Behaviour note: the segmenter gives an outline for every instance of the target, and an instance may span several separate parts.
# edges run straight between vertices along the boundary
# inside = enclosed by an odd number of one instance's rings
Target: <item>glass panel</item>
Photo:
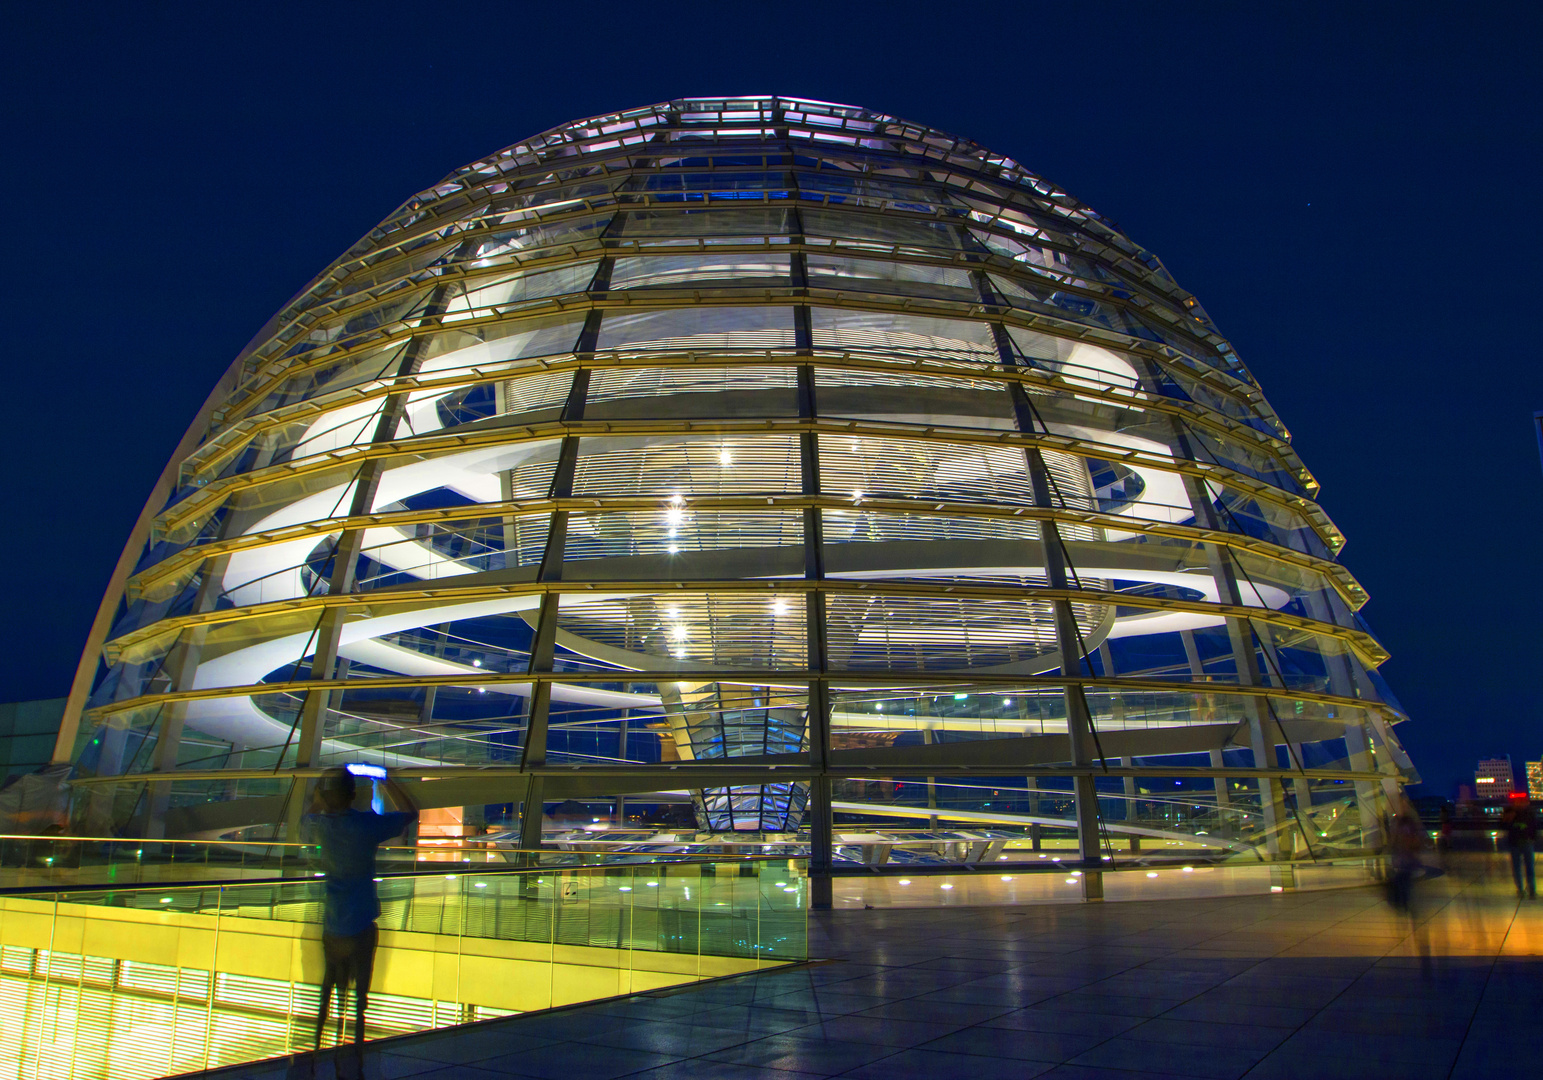
[[[655,439],[631,438],[586,438],[581,441],[573,488],[575,496],[591,497],[656,496],[665,499],[694,496],[794,492],[801,488],[798,440],[792,436],[692,436],[670,435]]]
[[[704,255],[690,254],[617,257],[611,274],[610,287],[617,290],[650,287],[684,287],[708,283],[740,286],[765,285],[786,286],[791,274],[791,256],[770,254],[735,254],[721,253]]]

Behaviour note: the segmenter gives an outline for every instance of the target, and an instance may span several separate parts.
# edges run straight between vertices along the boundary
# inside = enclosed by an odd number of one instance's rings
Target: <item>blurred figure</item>
[[[1404,798],[1389,827],[1390,854],[1389,901],[1394,910],[1409,918],[1411,934],[1421,959],[1422,968],[1428,972],[1430,968],[1430,948],[1425,929],[1420,923],[1415,903],[1414,887],[1417,877],[1424,869],[1421,853],[1427,842],[1425,830],[1412,804]]]
[[[320,861],[325,874],[323,929],[324,970],[315,1036],[317,1050],[326,1024],[333,987],[337,987],[339,1042],[343,1041],[348,984],[354,985],[355,1016],[354,1041],[359,1050],[364,1037],[364,1018],[378,936],[376,921],[381,911],[375,884],[376,850],[381,843],[402,833],[419,815],[402,785],[381,773],[386,792],[401,811],[382,813],[352,809],[357,787],[354,775],[341,767],[324,772],[317,786],[312,811],[303,820],[310,841],[320,846]]]
[[[1537,827],[1536,819],[1528,794],[1518,792],[1511,795],[1510,800],[1501,818],[1511,859],[1512,872],[1518,898],[1537,899],[1536,891],[1534,858]],[[1523,891],[1523,872],[1524,868],[1526,889]]]

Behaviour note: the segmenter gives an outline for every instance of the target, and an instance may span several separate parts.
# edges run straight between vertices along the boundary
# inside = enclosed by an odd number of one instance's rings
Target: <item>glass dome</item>
[[[431,808],[425,829],[530,846],[590,822],[655,840],[721,834],[810,846],[817,869],[910,836],[976,829],[949,859],[1060,826],[1090,862],[1118,840],[1171,835],[1281,861],[1374,845],[1378,807],[1412,772],[1392,730],[1403,714],[1375,674],[1386,654],[1355,614],[1366,594],[1336,558],[1344,540],[1315,501],[1317,487],[1246,366],[1157,258],[1054,185],[976,144],[866,109],[787,98],[683,99],[568,124],[473,163],[410,199],[289,302],[230,368],[195,421],[140,522],[87,649],[62,741],[78,764],[77,828],[207,837],[291,827],[318,768],[355,760],[397,767]]]

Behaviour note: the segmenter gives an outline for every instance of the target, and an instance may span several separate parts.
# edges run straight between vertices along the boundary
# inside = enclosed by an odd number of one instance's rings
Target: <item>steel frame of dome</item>
[[[227,370],[183,440],[130,537],[82,657],[55,757],[78,763],[76,827],[197,836],[295,819],[306,779],[336,760],[383,761],[418,779],[425,805],[523,804],[690,789],[701,828],[791,834],[805,818],[816,876],[831,867],[832,781],[1016,775],[1070,777],[1082,860],[1100,861],[1099,777],[1132,793],[1144,777],[1208,776],[1220,802],[1252,788],[1267,858],[1300,858],[1326,785],[1353,790],[1362,846],[1376,846],[1376,815],[1412,770],[1391,728],[1403,716],[1374,673],[1386,654],[1354,613],[1366,596],[1336,558],[1342,543],[1284,429],[1234,351],[1156,259],[1091,210],[1011,160],[964,140],[859,108],[778,97],[681,100],[568,124],[467,166],[409,200],[289,302]],[[519,838],[540,844],[540,814],[524,813]]]

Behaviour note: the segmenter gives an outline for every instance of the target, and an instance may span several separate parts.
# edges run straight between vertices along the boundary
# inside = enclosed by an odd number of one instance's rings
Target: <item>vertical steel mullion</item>
[[[1245,619],[1229,616],[1224,619],[1238,682],[1247,686],[1268,686],[1259,666],[1252,628]],[[1267,854],[1273,859],[1281,855],[1280,830],[1287,817],[1282,784],[1276,778],[1262,777],[1258,780]],[[1276,768],[1274,741],[1268,734],[1268,699],[1249,695],[1243,704],[1249,730],[1250,748],[1256,768]],[[1205,549],[1210,571],[1222,603],[1241,608],[1244,602],[1231,560],[1225,548],[1214,543],[1205,543]],[[1204,481],[1185,474],[1183,482],[1198,524],[1214,531],[1225,531],[1213,508],[1208,485]],[[1190,443],[1179,424],[1174,422],[1175,435],[1181,454],[1193,461]]]
[[[810,830],[810,883],[811,907],[824,910],[832,907],[832,834],[831,779],[828,772],[830,700],[829,695],[826,595],[818,587],[806,593],[806,647],[809,669],[817,674],[809,683],[806,708],[810,762],[816,774],[810,780],[808,811]],[[810,506],[804,509],[803,531],[806,581],[823,581],[824,575],[822,512],[818,507]],[[818,497],[821,492],[817,434],[809,430],[800,435],[801,493],[807,497]],[[813,364],[806,361],[798,367],[798,411],[801,420],[813,421],[818,415]],[[811,319],[808,304],[795,307],[795,340],[799,355],[808,356],[812,351]],[[794,256],[796,272],[802,277],[804,257],[800,253]]]
[[[560,505],[551,514],[546,544],[537,573],[538,584],[561,582],[569,513],[561,504],[572,495],[580,438],[571,431],[563,437],[549,492],[550,498]],[[521,756],[521,770],[529,772],[545,767],[552,687],[549,680],[533,679]],[[528,666],[530,674],[551,673],[554,664],[556,627],[561,594],[550,590],[542,596]],[[541,848],[541,825],[544,787],[541,775],[528,775],[520,817],[520,848],[528,852]],[[563,413],[563,423],[572,425],[583,421],[589,386],[589,368],[577,367]],[[590,311],[574,351],[581,365],[592,357],[600,326],[601,312]],[[609,260],[601,260],[607,278]]]
[[[1069,680],[1064,691],[1070,764],[1084,770],[1091,766],[1097,753],[1093,740],[1091,715],[1082,681],[1082,643],[1070,600],[1058,599],[1051,601],[1057,645],[1063,675]],[[1079,857],[1085,869],[1080,883],[1085,900],[1103,899],[1100,820],[1096,784],[1091,772],[1078,771],[1072,777]],[[1057,522],[1048,519],[1040,521],[1041,545],[1048,587],[1064,591],[1070,588],[1066,553]],[[1044,457],[1037,445],[1024,447],[1025,466],[1036,507],[1051,510],[1058,509]],[[1038,419],[1021,382],[1014,380],[1007,385],[1019,433],[1031,437],[1041,434]],[[1004,324],[994,321],[991,326],[1002,369],[1011,370],[1020,366]],[[976,270],[974,275],[983,303],[995,306],[997,302],[985,273]]]
[[[300,710],[295,768],[310,768],[320,747],[323,711],[335,696],[332,690],[308,689]],[[449,286],[443,283],[434,289],[419,320],[418,332],[407,345],[392,379],[397,382],[415,373],[422,362],[425,340],[438,326],[447,306]],[[318,681],[330,679],[334,670],[345,611],[342,607],[327,607],[318,620],[310,679]],[[363,528],[344,530],[333,550],[333,568],[328,591],[335,596],[354,591],[357,560],[361,552],[365,532]],[[363,464],[356,475],[348,515],[356,519],[371,512],[385,466],[380,459],[372,458]],[[392,441],[405,408],[407,392],[400,390],[390,393],[382,403],[370,445]],[[296,780],[291,786],[286,816],[286,835],[291,841],[298,838],[300,819],[305,812],[304,781]],[[335,692],[340,702],[343,691]]]
[[[1236,674],[1241,684],[1251,686],[1268,686],[1259,667],[1252,628],[1246,620],[1228,615],[1225,621]],[[1272,860],[1282,855],[1280,831],[1287,818],[1283,784],[1273,777],[1260,777],[1258,781],[1266,852]],[[1243,705],[1248,725],[1251,752],[1256,768],[1276,768],[1274,738],[1268,735],[1268,699],[1248,696]],[[1225,547],[1207,542],[1204,546],[1210,571],[1222,603],[1238,607],[1244,603],[1231,558]],[[1197,524],[1213,531],[1227,531],[1216,513],[1208,482],[1183,473],[1182,479]],[[1198,460],[1191,440],[1181,419],[1170,417],[1176,451],[1187,461]]]

